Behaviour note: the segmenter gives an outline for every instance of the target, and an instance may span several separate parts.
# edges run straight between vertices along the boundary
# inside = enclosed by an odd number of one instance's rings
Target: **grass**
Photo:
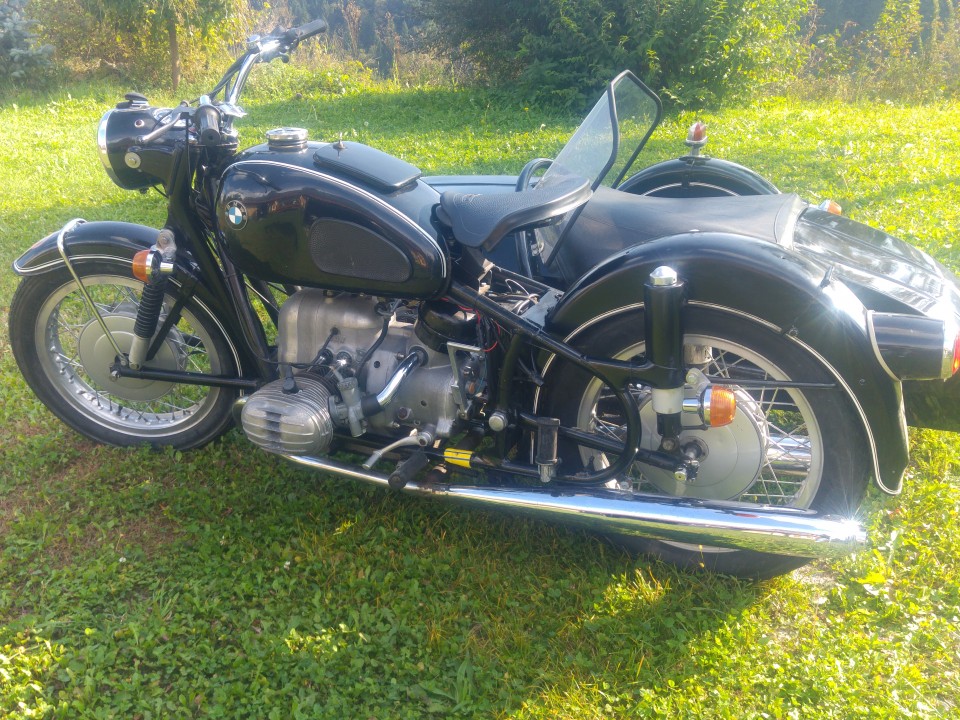
[[[632,559],[592,537],[545,524],[418,501],[298,469],[253,449],[236,431],[201,452],[181,453],[95,447],[54,420],[25,388],[10,354],[5,320],[17,278],[3,271],[0,281],[0,615],[0,717],[129,718],[718,717],[946,717],[960,715],[960,492],[955,481],[960,457],[955,435],[914,431],[911,476],[901,499],[870,495],[864,514],[871,541],[863,552],[832,565],[819,563],[775,581],[754,585],[716,576],[685,574],[642,558]],[[958,108],[830,105],[771,100],[708,117],[712,152],[758,169],[780,186],[814,200],[833,196],[855,217],[892,230],[960,271],[957,195],[960,139],[954,120]],[[529,157],[554,154],[574,125],[574,119],[501,103],[480,91],[360,89],[348,86],[329,93],[306,87],[300,100],[264,92],[247,104],[246,142],[277,124],[304,124],[316,138],[355,137],[419,164],[425,172],[517,172]],[[110,184],[96,158],[94,131],[98,115],[123,93],[115,88],[88,88],[41,98],[6,99],[0,106],[0,265],[5,267],[34,240],[75,216],[161,222],[162,200],[121,191]],[[679,154],[688,116],[668,120],[650,145],[649,162]]]

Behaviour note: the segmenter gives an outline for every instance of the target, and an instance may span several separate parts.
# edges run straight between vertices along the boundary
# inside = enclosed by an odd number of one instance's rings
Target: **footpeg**
[[[426,453],[421,450],[414,453],[405,459],[399,462],[393,472],[388,478],[388,483],[389,487],[395,490],[401,490],[427,465],[428,461]]]
[[[536,421],[537,427],[537,451],[535,461],[539,469],[541,482],[548,483],[555,477],[558,460],[558,438],[560,421],[556,418],[537,417]]]

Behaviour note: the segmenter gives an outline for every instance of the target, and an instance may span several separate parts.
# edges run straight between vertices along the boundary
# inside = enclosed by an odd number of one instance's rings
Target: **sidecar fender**
[[[872,450],[875,477],[888,492],[898,488],[908,461],[907,435],[900,382],[893,380],[877,362],[868,333],[865,307],[851,290],[822,266],[778,245],[730,233],[692,233],[661,238],[627,249],[599,264],[576,282],[546,318],[546,329],[574,345],[578,336],[596,323],[642,306],[643,284],[656,267],[669,264],[685,282],[687,303],[716,308],[780,332],[814,355],[831,373],[860,416],[864,435]]]

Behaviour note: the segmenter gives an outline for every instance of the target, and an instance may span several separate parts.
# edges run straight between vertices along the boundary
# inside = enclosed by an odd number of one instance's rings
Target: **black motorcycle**
[[[252,40],[210,94],[174,108],[156,108],[135,92],[103,116],[97,133],[101,159],[110,178],[126,190],[160,189],[169,203],[165,227],[76,220],[35,244],[13,264],[22,279],[10,310],[10,338],[20,369],[37,396],[70,427],[95,440],[116,445],[202,446],[237,423],[255,445],[308,467],[413,493],[508,509],[582,526],[678,564],[761,578],[786,572],[811,558],[849,552],[864,540],[853,515],[871,476],[886,492],[897,493],[908,459],[906,423],[960,430],[960,291],[956,278],[926,255],[901,241],[783,193],[746,168],[701,157],[702,130],[695,127],[688,156],[632,174],[639,152],[661,117],[660,100],[629,72],[617,77],[557,158],[532,160],[517,178],[471,176],[424,178],[415,166],[359,143],[308,141],[305,129],[280,128],[267,133],[266,143],[238,151],[239,96],[254,65],[285,56],[326,25],[319,21]],[[335,458],[343,450],[363,455],[363,464]]]

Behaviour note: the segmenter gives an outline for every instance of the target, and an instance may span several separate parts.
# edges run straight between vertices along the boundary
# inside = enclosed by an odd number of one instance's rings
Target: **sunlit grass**
[[[960,454],[956,435],[914,432],[911,477],[898,501],[871,494],[864,519],[870,530],[869,548],[832,566],[819,562],[786,578],[758,585],[684,573],[641,559],[631,559],[592,537],[537,523],[400,497],[293,468],[253,449],[237,434],[196,453],[133,451],[93,446],[63,427],[27,392],[11,358],[5,320],[16,278],[0,272],[0,586],[0,717],[420,718],[425,717],[607,718],[612,717],[950,717],[960,713],[960,490],[955,482]],[[907,238],[959,271],[957,188],[960,162],[954,107],[844,106],[770,100],[708,116],[711,152],[757,169],[781,187],[816,201],[832,196],[852,215]],[[577,122],[474,90],[353,87],[334,93],[303,83],[254,95],[241,126],[247,145],[275,125],[302,125],[318,140],[343,135],[401,155],[428,173],[517,172],[530,157],[554,154]],[[123,94],[119,88],[89,88],[39,99],[4,100],[0,106],[0,263],[5,267],[33,241],[75,216],[162,223],[162,199],[117,190],[99,167],[94,136],[97,119]],[[651,142],[648,162],[680,154],[689,115],[668,120]]]

